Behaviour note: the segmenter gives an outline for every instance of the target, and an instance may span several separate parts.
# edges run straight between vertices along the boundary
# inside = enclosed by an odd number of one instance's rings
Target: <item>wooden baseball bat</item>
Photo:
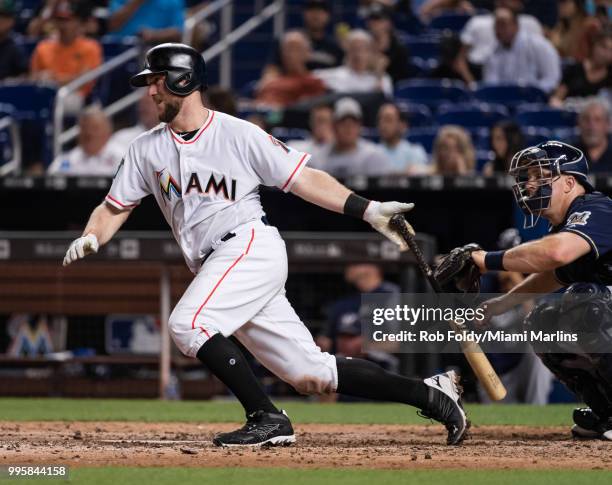
[[[483,351],[478,343],[471,341],[465,341],[460,344],[467,361],[490,398],[495,401],[501,400],[506,396],[507,391],[486,355]],[[396,214],[391,219],[389,223],[390,227],[399,234],[400,234],[413,253],[420,269],[425,276],[432,287],[435,293],[442,293],[442,289],[439,283],[436,279],[430,266],[426,261],[414,237],[414,231],[402,214]],[[453,321],[449,322],[452,329],[457,333],[468,332],[465,327]]]

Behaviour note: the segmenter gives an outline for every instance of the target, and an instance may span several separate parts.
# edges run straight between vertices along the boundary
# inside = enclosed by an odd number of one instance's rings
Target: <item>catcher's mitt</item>
[[[441,286],[444,292],[453,293],[461,292],[466,293],[478,293],[480,290],[480,271],[474,262],[471,256],[471,252],[483,249],[478,244],[472,243],[464,246],[453,249],[440,263],[436,268],[434,272],[434,276]]]

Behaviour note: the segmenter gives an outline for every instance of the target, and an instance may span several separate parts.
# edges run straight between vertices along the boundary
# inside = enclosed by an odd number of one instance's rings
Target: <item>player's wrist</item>
[[[366,216],[368,212],[372,210],[373,202],[375,202],[370,200],[351,192],[347,198],[344,205],[343,212],[344,214],[361,219],[367,220]]]
[[[494,251],[486,252],[484,256],[484,266],[486,270],[497,271],[505,271],[505,268],[503,264],[503,260],[506,250],[499,251]]]

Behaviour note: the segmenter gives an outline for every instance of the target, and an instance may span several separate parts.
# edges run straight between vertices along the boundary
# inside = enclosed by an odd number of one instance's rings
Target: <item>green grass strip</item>
[[[574,485],[585,483],[590,485],[609,484],[612,479],[612,473],[604,471],[584,471],[542,470],[533,471],[517,470],[492,471],[486,470],[379,470],[333,469],[300,470],[292,469],[266,468],[251,469],[245,468],[210,468],[206,469],[188,468],[81,468],[71,470],[70,480],[0,480],[0,483],[35,484],[45,483],[54,484],[72,484],[105,485],[111,483],[115,485],[142,483],[149,485],[165,484],[178,485],[198,485],[220,483],[224,485],[240,484],[257,485],[283,484],[300,485],[373,485],[417,484],[438,485],[478,485],[483,484],[508,485],[520,483],[522,485]]]
[[[101,399],[1,398],[0,403],[0,420],[12,421],[127,421],[164,422],[240,422],[245,418],[239,403],[232,401],[174,401]],[[350,404],[324,404],[300,401],[286,401],[276,403],[288,411],[293,423],[376,424],[421,424],[429,422],[417,416],[414,408],[396,404],[358,403]],[[530,406],[526,405],[475,405],[467,405],[469,417],[475,425],[509,425],[554,426],[570,424],[573,405]]]

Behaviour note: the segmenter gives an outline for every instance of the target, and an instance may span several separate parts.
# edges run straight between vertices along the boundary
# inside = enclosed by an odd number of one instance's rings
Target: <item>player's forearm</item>
[[[291,192],[303,199],[309,202],[334,212],[343,213],[347,199],[352,192],[333,177],[325,172],[307,167],[306,166],[292,187]]]
[[[550,271],[568,264],[583,255],[588,253],[590,249],[589,245],[582,237],[568,232],[564,232],[545,237],[541,239],[525,243],[503,252],[493,252],[477,251],[472,254],[475,262],[483,272],[487,270],[502,270],[533,274]],[[498,255],[497,262],[493,257],[494,253]],[[493,267],[500,263],[500,267]]]
[[[82,236],[94,233],[100,245],[106,244],[114,235],[129,217],[130,211],[119,211],[104,202],[95,208],[91,215]]]
[[[132,0],[126,4],[121,8],[111,15],[108,22],[108,30],[112,32],[121,28],[128,21],[146,0]]]
[[[515,271],[525,273],[540,273],[552,270],[564,264],[564,261],[557,249],[555,244],[554,237],[549,237],[519,245],[505,253],[503,261],[504,268],[509,271]]]

